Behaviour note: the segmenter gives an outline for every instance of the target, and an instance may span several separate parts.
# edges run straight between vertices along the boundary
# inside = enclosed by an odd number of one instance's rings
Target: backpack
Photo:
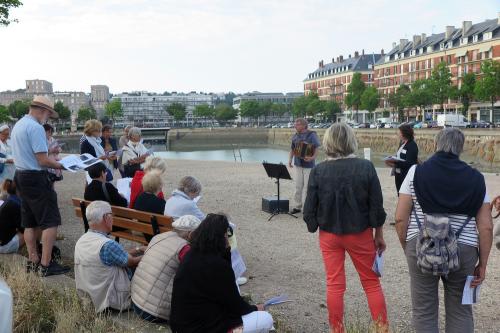
[[[449,215],[425,214],[423,226],[420,222],[420,220],[414,208],[413,213],[416,219],[419,231],[416,245],[417,265],[423,273],[430,274],[437,276],[446,276],[450,273],[460,269],[459,252],[457,240],[464,227],[473,217],[468,217],[458,230],[454,232],[451,226]]]

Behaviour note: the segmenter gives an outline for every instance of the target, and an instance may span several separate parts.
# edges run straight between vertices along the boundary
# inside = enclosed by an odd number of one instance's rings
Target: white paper
[[[375,258],[372,268],[372,269],[380,278],[383,274],[384,264],[384,256],[383,252],[379,255],[377,251]]]
[[[231,258],[232,266],[235,276],[236,279],[240,277],[244,274],[246,270],[246,266],[240,253],[238,250],[232,250],[231,253]]]
[[[281,304],[289,302],[292,302],[292,300],[289,300],[287,295],[285,294],[283,294],[272,298],[268,300],[264,303],[264,309],[268,308],[270,306]]]
[[[192,199],[195,203],[198,203],[199,201],[202,197],[201,195],[198,196]]]
[[[371,159],[371,148],[364,148],[364,159],[369,160]]]
[[[396,157],[398,156],[388,156],[386,157],[382,160],[387,161],[398,161],[403,162],[406,160]]]
[[[67,171],[75,172],[86,169],[92,165],[99,163],[101,160],[92,156],[92,155],[86,153],[81,155],[69,155],[65,157],[59,161]]]
[[[462,299],[462,305],[469,305],[476,304],[479,300],[480,291],[481,285],[476,286],[478,287],[471,288],[471,283],[474,279],[476,277],[472,276],[467,276],[467,279],[464,287]]]
[[[118,192],[124,196],[127,200],[128,203],[130,203],[131,189],[130,187],[131,185],[132,178],[122,178],[117,180],[117,186]]]

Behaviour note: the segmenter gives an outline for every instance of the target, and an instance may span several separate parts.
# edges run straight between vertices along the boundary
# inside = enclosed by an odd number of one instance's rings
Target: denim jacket
[[[317,165],[311,172],[308,185],[307,195],[303,211],[306,224],[309,232],[314,232],[318,229],[340,235],[358,233],[370,227],[374,228],[382,226],[385,222],[386,216],[383,206],[383,198],[380,183],[373,164],[367,160],[356,158],[346,158],[335,160],[327,160]]]

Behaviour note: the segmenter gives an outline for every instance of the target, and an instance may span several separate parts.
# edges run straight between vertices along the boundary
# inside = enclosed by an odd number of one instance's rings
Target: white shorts
[[[19,249],[19,237],[17,233],[8,243],[2,246],[0,246],[0,254],[16,253]]]

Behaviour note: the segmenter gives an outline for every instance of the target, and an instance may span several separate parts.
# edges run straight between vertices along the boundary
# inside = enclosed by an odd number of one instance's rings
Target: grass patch
[[[14,301],[14,309],[13,332],[53,332],[57,333],[76,332],[118,332],[123,333],[128,332],[115,324],[108,315],[96,314],[92,305],[80,299],[75,288],[65,288],[63,293],[49,287],[45,284],[42,278],[35,274],[27,274],[24,265],[17,263],[7,265],[0,265],[0,277],[4,279],[12,290]]]

